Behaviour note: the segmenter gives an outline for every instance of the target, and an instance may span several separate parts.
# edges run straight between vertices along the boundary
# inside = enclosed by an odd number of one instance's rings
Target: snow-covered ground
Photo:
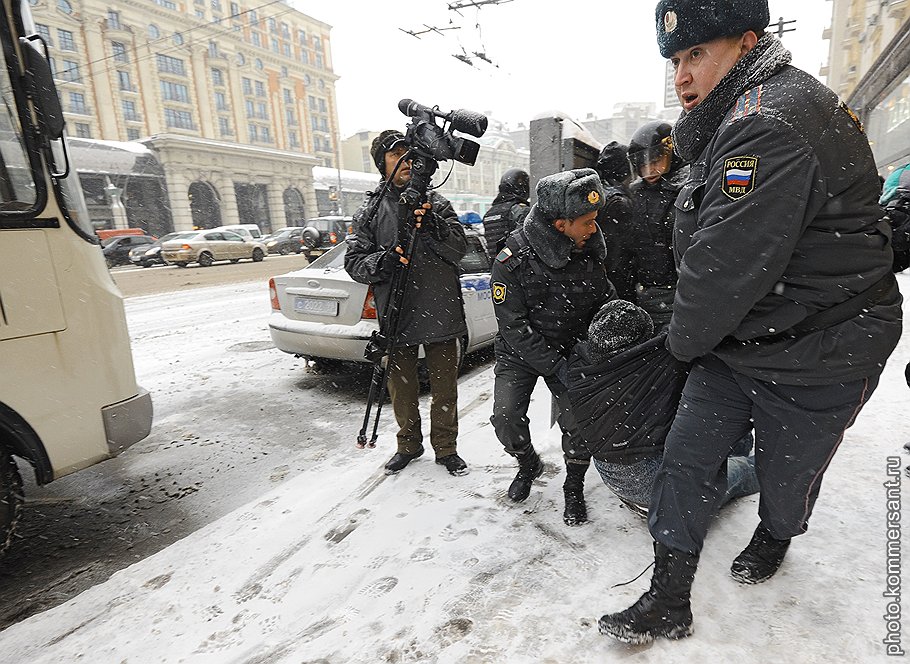
[[[757,522],[755,498],[744,499],[721,512],[708,538],[694,589],[695,636],[680,642],[658,641],[650,647],[632,648],[598,635],[595,621],[602,613],[625,608],[646,588],[649,574],[624,587],[611,587],[637,576],[652,559],[646,524],[623,508],[590,470],[586,483],[592,522],[572,529],[562,524],[562,472],[557,432],[548,430],[549,398],[541,388],[534,394],[532,431],[549,467],[525,504],[513,505],[503,496],[515,466],[502,452],[490,425],[492,370],[464,378],[460,386],[460,451],[473,470],[465,477],[451,477],[429,457],[421,458],[396,477],[385,477],[381,466],[394,449],[391,412],[387,414],[377,450],[341,449],[258,499],[60,606],[0,633],[2,660],[12,662],[245,662],[249,663],[352,662],[738,662],[884,662],[886,531],[886,457],[899,455],[910,434],[906,416],[910,395],[902,373],[910,355],[910,323],[904,335],[875,395],[845,439],[828,472],[809,532],[795,541],[777,577],[757,587],[740,586],[727,575],[730,562],[748,541]],[[358,422],[338,421],[335,426],[355,433]],[[910,292],[910,276],[899,276],[904,293]]]

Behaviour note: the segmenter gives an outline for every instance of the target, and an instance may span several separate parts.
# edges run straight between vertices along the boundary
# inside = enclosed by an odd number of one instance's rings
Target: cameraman
[[[458,269],[459,262],[467,250],[464,232],[450,203],[434,192],[429,192],[427,204],[415,211],[417,234],[400,313],[398,332],[388,366],[389,391],[399,431],[397,435],[397,453],[385,464],[386,474],[396,474],[423,453],[421,422],[418,406],[419,386],[417,371],[418,346],[424,347],[432,394],[430,440],[438,463],[453,475],[467,474],[467,466],[455,450],[458,429],[457,408],[458,341],[467,334]],[[372,286],[382,328],[390,306],[391,283],[398,265],[408,263],[399,244],[399,196],[411,180],[410,160],[402,160],[408,150],[404,135],[394,130],[385,130],[372,142],[371,155],[382,177],[381,181],[354,216],[352,235],[348,236],[345,269],[354,280]],[[390,176],[391,180],[384,196],[382,190]]]

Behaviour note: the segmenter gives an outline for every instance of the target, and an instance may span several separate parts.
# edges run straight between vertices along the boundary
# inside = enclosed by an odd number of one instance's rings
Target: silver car
[[[272,313],[269,319],[269,328],[273,342],[278,349],[307,359],[320,358],[365,362],[364,349],[372,333],[378,326],[372,290],[369,286],[354,281],[344,270],[344,256],[347,247],[343,242],[326,253],[305,268],[272,278],[269,283]],[[497,329],[490,284],[490,266],[482,236],[467,229],[468,252],[461,262],[461,282],[468,333],[462,341],[463,355],[492,344]]]
[[[161,249],[161,258],[168,264],[186,267],[189,263],[196,262],[202,267],[207,267],[218,261],[229,260],[234,263],[242,259],[251,259],[255,262],[263,261],[267,253],[266,245],[254,240],[250,240],[230,231],[212,229],[198,232],[190,236],[163,242]]]

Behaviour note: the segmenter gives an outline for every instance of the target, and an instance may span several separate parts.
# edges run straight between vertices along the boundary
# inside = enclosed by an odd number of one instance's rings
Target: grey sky
[[[609,116],[615,103],[626,101],[653,101],[662,107],[664,63],[657,50],[653,24],[654,0],[516,0],[502,5],[462,10],[462,16],[447,9],[447,0],[414,0],[410,3],[348,0],[291,0],[292,4],[305,13],[332,25],[332,49],[335,71],[341,78],[337,84],[340,124],[343,138],[361,129],[402,128],[407,120],[397,110],[398,99],[408,97],[424,104],[486,112],[514,128],[546,110],[560,109],[579,119],[590,113],[600,117]],[[828,54],[828,42],[822,39],[822,29],[831,23],[830,0],[769,0],[772,18],[796,19],[796,32],[784,34],[784,43],[794,54],[794,63],[816,77]],[[397,29],[422,30],[425,26],[448,27],[450,19],[462,28],[415,39]],[[464,51],[474,60],[474,68],[452,57]],[[483,51],[498,68],[473,56],[474,51]]]

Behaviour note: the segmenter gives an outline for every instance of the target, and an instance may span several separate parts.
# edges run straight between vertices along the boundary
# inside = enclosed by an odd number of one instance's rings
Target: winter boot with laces
[[[698,561],[698,555],[670,549],[662,544],[654,542],[655,560],[650,589],[631,607],[621,612],[602,616],[598,622],[598,628],[601,634],[612,636],[622,642],[637,645],[649,643],[659,636],[675,639],[687,637],[693,633],[690,600],[691,589]]]
[[[566,477],[563,488],[565,501],[564,522],[568,525],[579,525],[587,521],[587,513],[584,495],[584,478],[589,464],[583,464],[566,462]]]
[[[520,502],[526,500],[530,493],[532,482],[542,474],[544,469],[544,465],[533,448],[524,454],[517,456],[519,467],[518,473],[508,489],[508,495],[510,499],[516,502]]]
[[[731,576],[740,583],[747,584],[756,584],[765,581],[773,576],[780,567],[790,544],[790,539],[780,540],[773,538],[768,530],[760,523],[756,529],[751,541],[733,562],[731,568]]]
[[[465,461],[456,453],[445,456],[436,458],[436,463],[445,467],[450,474],[454,476],[459,476],[468,474],[468,470]]]

